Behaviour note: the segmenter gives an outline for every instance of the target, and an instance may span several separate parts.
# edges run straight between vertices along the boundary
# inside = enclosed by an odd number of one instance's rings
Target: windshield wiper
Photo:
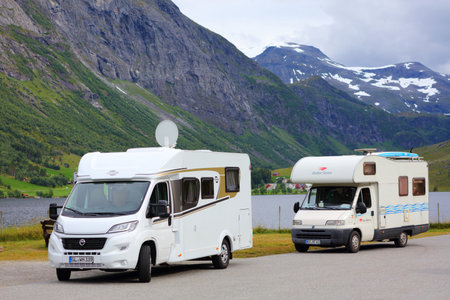
[[[86,213],[84,214],[90,216],[105,215],[126,215],[130,213],[127,212],[94,212],[90,213]]]
[[[65,207],[65,209],[69,210],[81,215],[84,215],[84,213],[69,207]]]

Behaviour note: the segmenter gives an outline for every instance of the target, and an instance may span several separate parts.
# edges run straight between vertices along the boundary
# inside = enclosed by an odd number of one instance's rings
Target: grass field
[[[11,260],[47,260],[47,252],[40,228],[39,224],[30,226],[15,228],[10,228],[3,230],[3,234],[0,234],[0,261]],[[279,231],[256,228],[254,232],[253,248],[237,251],[233,253],[233,258],[246,258],[287,253],[291,253],[296,251],[291,240],[291,235],[289,230],[283,230]],[[427,232],[411,238],[417,238],[450,234],[450,224],[443,224],[439,230],[434,223],[432,228]],[[317,247],[311,247],[311,249],[320,249]]]
[[[67,197],[71,190],[73,186],[72,185],[68,185],[60,187],[53,188],[40,186],[26,182],[20,181],[8,176],[0,176],[1,181],[4,186],[11,186],[11,190],[18,190],[22,193],[28,194],[30,196],[36,196],[36,192],[40,191],[41,192],[47,192],[51,190],[53,191],[53,197]],[[62,172],[71,172],[67,169]]]

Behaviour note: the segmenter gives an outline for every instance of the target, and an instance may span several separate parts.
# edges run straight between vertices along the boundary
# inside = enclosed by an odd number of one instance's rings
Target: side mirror
[[[57,209],[58,207],[56,203],[51,203],[49,206],[49,218],[53,220],[56,220],[58,218],[58,214]]]
[[[366,206],[363,202],[359,201],[358,200],[356,207],[356,213],[358,213],[363,214],[367,212],[367,208]]]
[[[294,205],[293,209],[295,213],[297,213],[300,207],[299,201],[298,203],[297,201]]]
[[[150,203],[149,209],[147,213],[147,218],[156,217],[164,218],[168,218],[170,215],[170,209],[167,200],[159,200],[157,204]]]
[[[166,218],[170,216],[170,210],[169,205],[167,200],[159,200],[158,203],[158,216],[161,218]]]

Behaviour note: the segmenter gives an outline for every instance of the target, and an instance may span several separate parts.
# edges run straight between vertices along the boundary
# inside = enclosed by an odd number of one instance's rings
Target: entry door
[[[158,258],[164,261],[168,259],[170,250],[174,239],[170,224],[170,219],[168,218],[161,219],[160,217],[151,217],[152,227],[152,231],[157,242],[158,252]],[[158,211],[153,207],[149,205],[151,204],[158,204],[159,200],[164,200],[171,204],[170,197],[169,188],[169,184],[164,181],[162,182],[158,182],[154,187],[150,199],[148,209]]]
[[[239,215],[239,244],[240,248],[246,247],[250,247],[252,243],[252,226],[250,210],[248,209],[241,209]]]
[[[366,213],[362,214],[357,214],[356,222],[357,226],[361,229],[362,234],[361,241],[369,241],[373,239],[377,215],[376,217],[376,210],[372,202],[371,188],[365,187],[360,190],[358,197],[358,202],[362,202],[366,205],[367,209]]]

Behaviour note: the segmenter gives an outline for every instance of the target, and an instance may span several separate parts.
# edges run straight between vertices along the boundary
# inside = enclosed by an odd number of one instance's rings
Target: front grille
[[[64,238],[63,237],[62,242],[64,249],[71,250],[102,250],[106,241],[106,238]],[[84,244],[82,241],[80,240],[84,240]]]
[[[99,255],[102,253],[98,252],[64,252],[64,255],[68,255],[71,256],[75,255],[77,256],[81,256],[85,255],[86,256],[92,256]]]
[[[331,235],[326,233],[324,230],[302,230],[296,234],[296,238],[301,239],[331,239]]]

